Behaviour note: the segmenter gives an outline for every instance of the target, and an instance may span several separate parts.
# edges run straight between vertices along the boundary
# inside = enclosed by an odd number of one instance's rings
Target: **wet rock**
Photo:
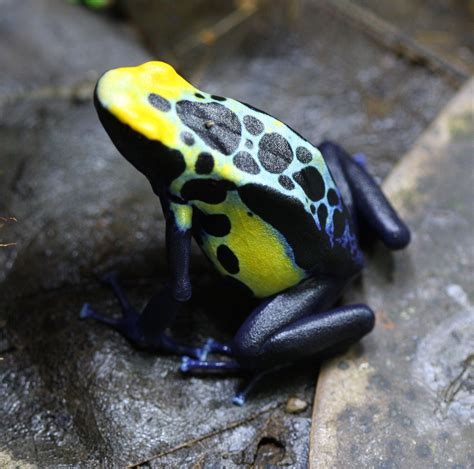
[[[239,383],[238,377],[182,376],[177,370],[178,358],[136,350],[117,333],[92,321],[81,321],[77,316],[85,300],[101,312],[117,315],[117,306],[109,290],[99,285],[98,276],[112,269],[118,271],[134,306],[140,309],[164,280],[166,272],[161,209],[146,180],[119,156],[99,124],[90,99],[96,75],[111,67],[145,61],[149,56],[120,25],[59,0],[30,0],[22,2],[7,1],[6,15],[0,23],[0,33],[10,39],[0,42],[0,59],[9,72],[0,78],[0,214],[16,216],[18,221],[3,228],[6,239],[17,244],[0,250],[0,285],[2,330],[0,359],[1,420],[0,460],[43,467],[60,465],[113,466],[149,461],[151,466],[206,462],[219,466],[230,460],[236,465],[258,461],[306,467],[308,451],[309,409],[297,416],[286,414],[283,409],[288,396],[295,395],[310,403],[317,367],[292,370],[267,379],[242,409],[232,405],[230,399]],[[336,22],[322,36],[313,36],[317,29],[302,16],[301,35],[295,30],[285,40],[256,31],[245,42],[234,44],[232,57],[216,56],[194,81],[209,90],[241,97],[278,115],[315,140],[354,134],[349,146],[359,151],[380,130],[383,137],[372,141],[373,154],[384,151],[390,132],[401,132],[403,145],[412,140],[450,90],[443,82],[357,40],[354,54],[361,54],[364,73],[355,81],[367,91],[374,88],[395,103],[393,108],[372,103],[377,125],[366,130],[361,94],[352,92],[345,78],[355,70],[337,56],[348,48],[345,42],[330,50],[316,43],[328,33],[335,45],[340,36]],[[195,294],[186,313],[178,317],[172,332],[181,340],[199,344],[209,336],[229,341],[248,309],[239,300],[229,304],[230,290],[222,287],[201,256],[193,256],[192,267]],[[416,119],[396,103],[401,96],[422,114]],[[390,162],[398,155],[398,139],[392,139]],[[323,77],[329,69],[330,81],[315,85],[314,75]],[[378,412],[364,416],[364,425],[369,428]],[[401,93],[390,91],[405,77]],[[207,450],[204,460],[200,454],[201,443]],[[374,60],[383,68],[371,69]]]
[[[474,83],[472,79],[448,106],[388,179],[385,188],[412,229],[414,240],[406,251],[389,255],[380,246],[373,254],[373,262],[364,280],[364,293],[352,294],[351,301],[365,301],[375,309],[378,320],[375,332],[362,341],[363,355],[354,350],[324,366],[318,382],[314,419],[311,462],[315,468],[356,464],[371,467],[469,467],[472,463],[474,421],[473,392],[474,311],[470,299],[473,295],[472,272],[474,265],[474,250],[471,232],[474,216],[470,195],[472,191],[472,149],[474,138],[472,118],[467,118],[466,111],[471,105]],[[464,115],[463,132],[455,131]]]
[[[438,76],[421,67],[414,66],[380,46],[359,30],[331,14],[316,1],[299,2],[287,1],[278,9],[272,8],[273,2],[254,2],[262,5],[245,24],[239,25],[240,34],[227,34],[212,44],[197,46],[174,54],[173,59],[192,82],[209,92],[238,99],[266,111],[287,123],[310,141],[317,144],[326,139],[337,140],[353,153],[360,152],[366,153],[369,166],[379,178],[385,177],[393,166],[410,147],[418,136],[452,95],[454,87]],[[163,42],[157,28],[151,28],[149,11],[161,11],[161,0],[147,0],[139,5],[131,0],[128,7],[156,54],[161,55]],[[236,18],[234,11],[224,18],[230,23]],[[204,1],[205,12],[209,11],[213,2]],[[199,30],[192,32],[199,40]]]

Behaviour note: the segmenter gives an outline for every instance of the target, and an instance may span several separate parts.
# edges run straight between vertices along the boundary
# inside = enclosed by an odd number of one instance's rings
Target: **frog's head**
[[[184,96],[198,91],[177,73],[170,65],[162,62],[149,62],[139,66],[113,69],[105,73],[98,81],[94,95],[95,104],[100,120],[113,142],[126,159],[149,178],[154,186],[165,184],[181,174],[185,168],[184,158],[179,150],[182,144],[178,138],[183,127],[172,105]]]

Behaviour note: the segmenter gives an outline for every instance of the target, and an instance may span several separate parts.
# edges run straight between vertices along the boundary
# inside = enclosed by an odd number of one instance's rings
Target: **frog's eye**
[[[225,155],[229,155],[237,149],[240,143],[242,130],[240,121],[236,114],[225,106],[219,103],[202,103],[183,100],[176,103],[176,111],[181,121],[188,127],[195,132],[212,148],[219,151]]]

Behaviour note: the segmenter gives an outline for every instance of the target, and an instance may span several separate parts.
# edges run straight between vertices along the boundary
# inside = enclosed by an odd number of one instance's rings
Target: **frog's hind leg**
[[[373,329],[376,317],[367,305],[361,304],[347,305],[335,308],[330,307],[337,299],[341,291],[333,281],[323,282],[311,278],[301,285],[279,295],[255,310],[237,332],[232,345],[235,359],[245,366],[265,369],[284,365],[291,362],[316,356],[345,344],[357,341]]]
[[[254,310],[239,329],[231,345],[232,355],[231,360],[194,360],[183,356],[181,371],[205,370],[216,371],[221,370],[254,372],[253,379],[237,394],[235,403],[242,403],[246,395],[262,374],[300,359],[309,358],[336,347],[341,344],[356,341],[369,332],[374,327],[374,313],[365,305],[353,305],[330,309],[338,298],[345,283],[334,279],[319,280],[312,278],[268,300]]]
[[[326,141],[320,144],[318,148],[322,153],[340,190],[344,201],[355,220],[360,219],[368,225],[385,245],[391,249],[401,249],[407,246],[410,240],[410,232],[408,228],[398,215],[385,196],[376,182],[366,169],[364,164],[356,161],[341,147],[334,143]]]

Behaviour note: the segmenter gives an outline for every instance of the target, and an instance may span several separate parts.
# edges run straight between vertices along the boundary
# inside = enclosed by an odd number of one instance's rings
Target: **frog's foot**
[[[144,345],[144,338],[138,323],[140,316],[136,310],[131,305],[126,295],[118,283],[117,276],[115,273],[109,273],[103,277],[102,282],[111,287],[120,305],[123,315],[119,318],[115,318],[96,312],[88,303],[84,304],[80,312],[80,318],[91,318],[108,325],[112,327],[118,331],[131,341],[137,344]]]
[[[122,316],[119,318],[114,318],[97,312],[87,303],[83,305],[80,314],[80,318],[92,318],[102,323],[109,325],[119,332],[138,347],[150,350],[163,350],[170,353],[178,355],[186,355],[198,358],[202,355],[202,349],[181,344],[177,342],[163,331],[158,333],[152,338],[145,335],[144,331],[144,327],[141,320],[142,316],[131,305],[125,293],[118,283],[117,275],[113,272],[103,277],[103,282],[112,288],[114,294],[118,301],[122,311]]]
[[[237,361],[232,359],[226,361],[193,359],[187,356],[183,356],[180,371],[185,373],[189,372],[202,370],[207,371],[226,371],[247,373],[250,371],[246,368],[243,368]],[[244,405],[248,395],[261,380],[266,376],[281,369],[284,366],[277,366],[268,369],[253,371],[251,375],[239,389],[232,399],[233,404],[241,406]]]
[[[256,371],[245,381],[243,385],[234,396],[232,400],[233,404],[240,406],[243,406],[245,403],[248,395],[262,379],[266,376],[270,374],[278,371],[282,368],[284,368],[284,365],[280,365],[272,368]]]
[[[208,338],[202,347],[199,349],[199,353],[197,357],[200,361],[205,361],[209,354],[214,354],[214,353],[231,356],[232,352],[230,344],[224,344],[217,341],[212,338]]]
[[[235,360],[208,360],[194,359],[186,355],[182,357],[182,361],[179,370],[184,373],[198,370],[215,371],[239,371],[243,370],[240,364]]]

